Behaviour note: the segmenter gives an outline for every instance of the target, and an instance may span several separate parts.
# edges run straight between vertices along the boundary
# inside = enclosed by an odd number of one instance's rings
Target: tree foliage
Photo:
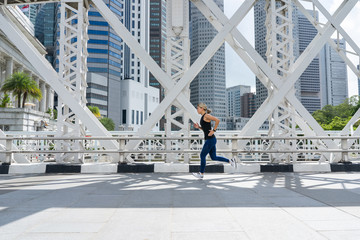
[[[94,106],[90,106],[92,105],[88,106],[89,110],[98,118],[101,117],[100,111],[98,107]]]
[[[11,103],[11,98],[10,100],[9,94],[4,94],[3,98],[0,100],[1,101],[0,106],[1,108],[5,108],[9,106],[7,105]]]
[[[108,131],[113,131],[115,129],[115,125],[112,119],[110,118],[104,117],[100,119],[100,121]]]
[[[325,130],[342,130],[360,107],[360,101],[359,96],[353,96],[347,99],[342,103],[336,106],[327,105],[323,107],[323,109],[315,111],[312,115],[323,128]],[[355,124],[354,127],[358,127],[358,124]]]
[[[109,131],[113,131],[115,128],[115,124],[111,118],[103,117],[101,117],[100,111],[98,107],[94,106],[88,106],[89,110],[96,116],[105,128]]]
[[[16,72],[13,74],[6,80],[1,88],[1,91],[6,93],[11,92],[17,97],[18,104],[19,108],[23,108],[27,99],[29,96],[38,100],[41,100],[42,96],[41,90],[39,88],[36,82],[36,81],[29,77],[29,75],[23,72]],[[21,101],[22,99],[22,103],[21,105]]]

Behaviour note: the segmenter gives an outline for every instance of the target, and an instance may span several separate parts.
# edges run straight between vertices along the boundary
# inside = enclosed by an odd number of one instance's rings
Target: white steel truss
[[[271,66],[266,63],[236,27],[255,4],[256,0],[246,0],[229,20],[212,0],[191,0],[200,9],[219,32],[216,36],[190,68],[186,63],[187,46],[173,42],[170,49],[177,45],[182,46],[175,51],[173,57],[169,55],[168,64],[172,65],[164,72],[133,37],[119,20],[105,4],[102,0],[92,0],[92,4],[110,24],[110,25],[151,72],[164,88],[167,94],[165,98],[140,129],[137,134],[139,137],[146,136],[152,128],[168,110],[173,105],[183,110],[171,117],[179,116],[184,113],[188,113],[192,121],[197,122],[199,117],[189,100],[187,93],[190,83],[215,53],[225,40],[229,43],[266,87],[270,87],[270,95],[239,134],[245,136],[253,136],[265,120],[270,116],[277,121],[271,130],[275,136],[284,136],[281,134],[294,134],[295,122],[308,136],[326,136],[325,132],[295,96],[294,85],[297,80],[335,31],[348,41],[358,56],[360,52],[358,47],[341,27],[341,23],[356,4],[358,0],[344,0],[332,16],[328,13],[318,0],[311,0],[327,19],[327,23],[321,26],[317,24],[318,34],[295,62],[291,61],[292,57],[290,53],[291,44],[280,41],[281,48],[276,49],[274,38],[271,40],[272,51],[280,52],[279,58],[275,61],[274,54],[268,54]],[[28,59],[41,60],[33,63],[35,67],[62,99],[95,135],[108,135],[108,133],[86,107],[82,105],[75,96],[66,89],[64,85],[54,78],[56,74],[43,57],[38,54],[24,37],[8,19],[2,10],[0,17],[0,28],[24,54]],[[290,25],[289,9],[292,2],[301,7],[300,1],[296,0],[270,1],[285,3],[277,10],[272,11],[280,19],[288,18],[286,25]],[[272,24],[271,30],[285,36],[280,39],[286,40],[290,39],[288,32],[290,29],[283,26],[278,29],[274,29],[276,24]],[[338,148],[337,143],[328,139],[318,143],[318,147],[334,149]],[[127,150],[135,149],[141,141],[131,141],[126,145]],[[359,72],[350,61],[346,60],[350,67],[359,76]],[[187,0],[177,0],[172,2],[186,6]],[[116,143],[107,141],[104,146],[111,149]],[[247,141],[239,141],[238,148],[245,148]],[[330,161],[340,161],[339,154],[334,154]],[[360,117],[360,111],[354,115],[352,123]],[[339,50],[340,55],[346,59],[345,53]],[[175,59],[183,53],[183,60]],[[187,7],[173,8],[182,11]],[[176,14],[184,17],[184,12]],[[348,129],[344,129],[342,133],[348,133]],[[274,62],[277,67],[274,72]],[[172,27],[172,31],[178,29]],[[353,133],[358,135],[360,131]]]
[[[360,64],[360,61],[360,48],[341,26],[338,22],[334,21],[333,17],[329,13],[317,0],[313,0],[313,9],[317,8],[317,10],[321,12],[336,28],[337,32],[336,36],[337,36],[337,44],[332,39],[328,39],[329,44],[339,55],[344,61],[347,65],[355,74],[360,79],[360,73],[359,69],[355,66]],[[340,133],[342,136],[346,136],[350,135],[355,136],[360,136],[360,127],[353,131],[353,125],[359,121],[360,115],[360,110],[358,110]],[[298,8],[307,18],[314,26],[318,31],[322,29],[321,25],[301,4],[298,0],[293,0]],[[347,51],[344,49],[339,47],[338,44],[340,37],[345,39],[346,43],[351,47],[353,51]],[[346,54],[348,53],[355,56],[356,56],[359,61],[356,65],[353,63]],[[350,147],[355,143],[355,139],[350,139],[348,143]],[[337,144],[340,144],[340,141],[338,139]]]
[[[190,50],[189,27],[189,2],[181,0],[166,1],[166,8],[167,18],[166,22],[167,26],[167,37],[166,41],[165,64],[167,74],[171,76],[173,82],[176,83],[181,79],[190,66]],[[176,102],[166,109],[165,117],[166,119],[165,131],[167,137],[183,136],[188,137],[189,135],[189,115],[181,105]],[[189,83],[182,92],[188,101],[190,98],[190,94]],[[169,150],[173,148],[172,140],[168,140],[166,143],[166,149]],[[166,161],[174,161],[177,157],[173,155],[169,155]],[[183,145],[181,149],[189,148],[189,141],[184,141]],[[184,162],[189,162],[189,157],[187,153],[184,157]],[[172,125],[179,129],[178,131],[172,131]],[[170,92],[168,88],[165,92],[165,97]]]
[[[60,7],[60,21],[59,58],[59,80],[74,97],[76,101],[81,107],[86,108],[86,89],[87,85],[86,81],[87,65],[86,67],[87,57],[87,43],[88,39],[87,30],[88,25],[87,10],[82,0],[67,2],[66,0],[62,0]],[[82,123],[80,118],[75,115],[59,95],[57,111],[58,113],[57,128],[57,132],[56,136],[61,137],[78,137],[85,136],[85,127]],[[84,150],[82,142],[78,140],[70,140],[68,141],[56,141],[56,150],[63,149],[67,151],[72,150]],[[56,162],[83,162],[83,154],[75,153],[65,153],[63,154],[57,154]]]
[[[237,29],[233,29],[231,35],[227,36],[226,40],[233,49],[243,60],[264,85],[270,88],[277,88],[282,85],[277,80],[277,75],[255,50],[251,45]],[[295,96],[295,94],[289,94],[286,99],[296,107],[297,112],[307,119],[307,122],[296,113],[294,117],[297,123],[307,136],[313,136],[317,135],[322,136],[326,135],[323,130],[299,101]],[[210,0],[204,0],[202,1],[193,1],[193,2],[207,18],[212,25],[217,29],[220,29],[223,24],[228,20],[222,11]],[[259,125],[253,129],[253,125],[246,125],[242,132],[244,134],[249,134],[245,136],[252,136],[256,134],[257,128],[263,123],[258,121]],[[325,141],[314,144],[320,149],[324,149],[324,143],[328,146],[337,148],[332,141],[324,140]],[[249,142],[244,141],[239,141],[239,148],[244,149]],[[269,77],[270,77],[274,80],[270,81]],[[330,154],[326,154],[328,159]]]
[[[51,86],[66,105],[70,108],[72,112],[76,114],[81,120],[93,136],[112,136],[90,111],[87,107],[80,105],[74,93],[69,91],[59,80],[58,74],[46,59],[38,51],[30,42],[27,38],[10,19],[9,14],[10,14],[5,5],[0,8],[0,28],[12,42],[32,64],[46,82]],[[104,140],[100,142],[105,149],[114,149],[118,148],[118,143],[113,140]],[[112,156],[113,161],[116,161],[120,158],[115,154],[108,154]]]
[[[291,0],[277,1],[279,0],[267,0],[266,3],[265,9],[267,13],[265,22],[267,29],[267,34],[266,38],[267,42],[267,50],[266,54],[267,58],[267,62],[274,72],[282,82],[285,80],[294,61],[294,46],[293,31],[293,9]],[[295,122],[296,111],[288,101],[284,100],[277,106],[269,118],[269,136],[276,137],[287,137],[296,136],[296,120]],[[273,141],[270,145],[270,149],[290,149],[295,145],[287,141]],[[291,155],[289,154],[282,155],[276,154],[271,154],[273,162],[284,160],[290,162]],[[269,95],[276,93],[271,85],[267,86]],[[298,155],[294,154],[292,158],[293,161],[296,161]],[[295,92],[294,86],[292,91]]]
[[[137,136],[145,136],[160,119],[168,107],[175,102],[183,106],[190,115],[192,121],[197,122],[199,118],[197,112],[188,99],[183,93],[183,91],[201,70],[216,52],[225,40],[225,38],[239,23],[250,10],[256,0],[250,1],[245,1],[230,20],[226,23],[212,41],[198,58],[184,74],[180,80],[176,83],[174,83],[170,76],[164,72],[139,44],[135,41],[131,35],[123,25],[105,4],[100,0],[93,0],[94,6],[109,23],[115,31],[124,41],[152,73],[155,78],[160,82],[167,92],[167,95],[144,124],[138,131]],[[127,145],[128,150],[136,148],[140,141],[130,141]]]

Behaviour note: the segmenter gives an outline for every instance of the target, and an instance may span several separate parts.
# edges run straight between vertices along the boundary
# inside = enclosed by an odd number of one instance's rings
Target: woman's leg
[[[230,160],[224,157],[218,156],[216,154],[216,142],[217,142],[216,138],[212,138],[213,142],[212,147],[209,152],[211,159],[215,161],[220,161],[229,163],[230,161]]]
[[[201,160],[200,173],[204,173],[206,164],[206,157],[210,150],[211,150],[212,146],[211,142],[210,140],[212,139],[207,139],[209,140],[205,140],[205,144],[204,144],[201,152],[200,155]]]

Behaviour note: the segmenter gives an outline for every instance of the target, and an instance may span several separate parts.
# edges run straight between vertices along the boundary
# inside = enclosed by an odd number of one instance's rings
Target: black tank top
[[[215,137],[215,134],[211,135],[213,136],[208,136],[209,133],[212,128],[211,127],[211,122],[208,122],[204,121],[204,117],[206,113],[201,117],[200,124],[202,129],[204,133],[204,136],[205,140]]]

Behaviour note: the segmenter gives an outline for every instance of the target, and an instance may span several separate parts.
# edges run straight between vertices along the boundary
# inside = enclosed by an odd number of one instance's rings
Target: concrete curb
[[[172,163],[147,163],[125,164],[108,163],[66,164],[44,163],[34,163],[30,164],[22,164],[0,165],[0,174],[33,174],[56,173],[96,173],[103,174],[126,173],[183,173],[198,172],[200,169],[200,165],[194,164]],[[360,172],[360,164],[340,163],[335,164],[323,163],[306,163],[284,164],[261,164],[255,163],[253,164],[238,164],[237,170],[233,168],[228,164],[207,164],[205,171],[207,173],[250,173],[273,172],[302,172],[309,173],[332,172]]]

